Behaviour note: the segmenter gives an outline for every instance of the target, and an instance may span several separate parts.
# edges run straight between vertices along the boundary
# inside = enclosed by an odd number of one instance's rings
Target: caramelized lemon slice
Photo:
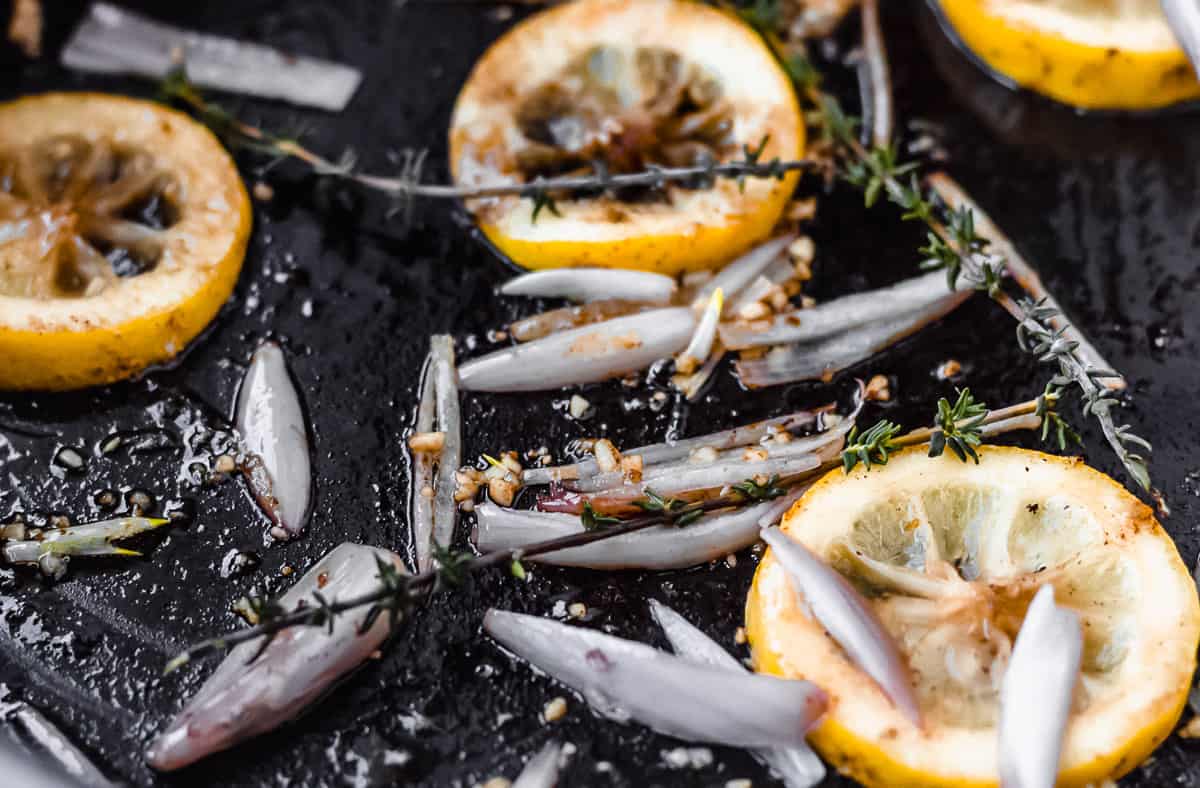
[[[782,528],[832,565],[865,593],[909,663],[925,729],[916,729],[803,611],[782,568],[769,551],[758,569],[747,603],[747,629],[758,671],[814,681],[831,694],[831,710],[810,736],[814,745],[833,766],[869,786],[997,786],[998,694],[1012,642],[1034,593],[1042,584],[1053,584],[1057,601],[1080,615],[1084,634],[1082,669],[1062,754],[1058,786],[1080,786],[1122,776],[1146,757],[1170,732],[1185,703],[1195,666],[1200,618],[1196,587],[1171,541],[1148,508],[1108,477],[1073,460],[1020,449],[985,447],[978,465],[947,456],[931,459],[919,448],[897,454],[885,467],[831,472],[806,493],[786,517]]]
[[[945,17],[963,43],[994,71],[1020,85],[1072,106],[1095,109],[1152,109],[1200,97],[1200,85],[1185,53],[1172,34],[1158,0],[937,0]]]
[[[242,264],[251,223],[249,201],[232,160],[206,127],[158,104],[109,95],[64,93],[33,96],[0,105],[0,389],[68,389],[114,381],[176,356],[213,318],[232,291]]]
[[[459,184],[526,182],[535,178],[594,172],[598,164],[611,173],[638,171],[652,165],[676,167],[741,158],[743,145],[754,148],[767,139],[761,160],[798,158],[803,150],[803,123],[790,81],[761,40],[748,26],[722,12],[688,0],[577,0],[537,14],[513,28],[482,56],[456,101],[449,136],[451,169]],[[468,202],[487,238],[516,263],[531,268],[586,265],[645,269],[669,274],[720,265],[768,237],[793,190],[797,176],[793,173],[780,180],[719,181],[711,188],[687,188],[687,184],[557,201],[557,214],[542,209],[535,219],[532,199],[511,197]]]

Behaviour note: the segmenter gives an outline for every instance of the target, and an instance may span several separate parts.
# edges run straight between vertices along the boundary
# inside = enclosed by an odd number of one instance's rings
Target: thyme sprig
[[[922,222],[928,229],[920,266],[926,270],[945,269],[950,289],[968,287],[987,294],[1016,320],[1018,346],[1057,370],[1052,382],[1059,393],[1068,386],[1074,387],[1082,398],[1084,415],[1095,418],[1109,446],[1130,476],[1143,490],[1152,491],[1146,455],[1152,450],[1149,442],[1134,433],[1130,424],[1116,425],[1112,410],[1121,404],[1106,381],[1120,380],[1119,373],[1092,365],[1074,336],[1078,336],[1059,309],[1035,287],[1030,290],[1038,298],[1014,297],[1006,291],[1007,259],[990,248],[989,240],[977,234],[974,213],[969,205],[949,206],[919,181],[917,163],[900,161],[891,145],[866,147],[856,136],[857,120],[843,111],[839,100],[822,90],[820,73],[801,51],[784,54],[772,27],[758,29],[790,76],[799,95],[812,107],[809,117],[819,130],[818,137],[830,153],[834,170],[847,182],[862,189],[866,206],[874,206],[882,196],[902,210],[903,220]],[[1053,433],[1061,446],[1078,436],[1056,413],[1041,422],[1048,436]],[[868,458],[886,462],[886,440],[875,446],[860,441],[851,466]],[[770,5],[778,0],[763,0],[765,6],[747,18],[752,24],[771,19]],[[969,442],[951,446],[968,456]],[[1023,286],[1029,284],[1024,276],[1016,277]]]
[[[940,428],[931,436],[929,456],[934,457],[940,456],[948,446],[963,463],[969,457],[978,465],[979,459],[975,447],[981,445],[983,421],[987,414],[987,408],[984,403],[976,401],[967,388],[959,390],[958,400],[952,405],[946,398],[940,398],[937,404],[936,424]]]
[[[687,167],[646,166],[641,172],[612,173],[597,164],[589,175],[535,178],[527,182],[506,181],[479,185],[448,185],[422,182],[426,151],[407,151],[397,174],[385,176],[360,172],[355,156],[348,152],[335,162],[302,145],[298,135],[275,134],[239,119],[229,111],[204,97],[181,66],[172,70],[160,85],[160,98],[186,107],[231,147],[262,153],[275,162],[293,158],[308,166],[314,173],[351,181],[389,196],[404,213],[410,212],[414,198],[441,199],[472,199],[513,196],[532,200],[532,218],[535,222],[543,210],[559,215],[557,200],[569,196],[608,194],[631,188],[662,190],[669,184],[685,184],[693,188],[711,188],[719,179],[733,180],[742,188],[747,178],[783,179],[789,173],[813,168],[810,160],[762,159],[768,138],[764,137],[754,148],[744,144],[741,158],[723,162],[712,159]]]

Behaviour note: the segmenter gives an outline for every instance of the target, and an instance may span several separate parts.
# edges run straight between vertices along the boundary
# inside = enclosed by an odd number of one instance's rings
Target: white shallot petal
[[[777,346],[761,358],[737,361],[736,366],[740,381],[750,389],[813,379],[825,379],[878,353],[947,314],[969,297],[970,292],[955,292],[918,311],[854,328],[828,338],[809,343],[800,343]]]
[[[294,537],[302,531],[310,503],[312,488],[311,460],[306,422],[299,396],[289,372],[283,352],[277,343],[268,341],[259,346],[242,381],[237,397],[236,422],[244,452],[242,467],[251,490],[260,507],[274,523]]]
[[[826,693],[814,684],[700,665],[639,643],[547,619],[492,609],[484,617],[484,629],[503,646],[557,680],[581,692],[595,710],[613,719],[637,721],[661,733],[693,741],[740,747],[795,746],[804,742],[806,732],[824,711],[828,701]]]
[[[672,525],[657,526],[579,546],[523,559],[553,565],[579,567],[600,570],[636,569],[651,570],[683,569],[706,563],[746,548],[758,540],[760,520],[778,508],[778,501],[770,501],[733,510],[706,515],[682,528]],[[475,544],[481,552],[515,549],[534,542],[577,534],[585,531],[580,519],[576,515],[505,508],[489,502],[476,506]]]
[[[1192,0],[1162,0],[1162,8],[1174,35],[1186,53],[1196,74],[1200,74],[1200,7]]]
[[[701,306],[707,304],[713,293],[718,289],[722,289],[731,300],[764,271],[772,262],[778,258],[797,237],[795,233],[788,233],[765,242],[724,266],[718,273],[701,288],[693,300],[693,304]]]
[[[879,0],[863,0],[861,10],[862,41],[864,54],[858,70],[860,91],[863,95],[864,125],[870,132],[870,144],[876,148],[884,148],[890,144],[893,132],[893,106],[892,87],[885,43],[879,16]]]
[[[477,391],[510,392],[547,390],[585,383],[596,382],[647,368],[655,361],[674,355],[686,346],[696,325],[696,319],[691,309],[683,307],[652,310],[558,333],[521,345],[503,349],[465,363],[459,368],[459,379],[464,389]]]
[[[743,309],[768,297],[771,293],[774,287],[792,279],[795,275],[795,269],[790,259],[786,255],[777,258],[735,298],[731,300],[726,311],[730,316],[737,317]]]
[[[41,556],[49,553],[72,556],[137,556],[141,553],[114,546],[112,542],[160,527],[168,523],[168,519],[139,517],[122,517],[58,529],[48,529],[37,539],[5,541],[3,549],[4,559],[10,563],[36,563]]]
[[[1040,588],[1030,605],[1017,635],[1003,679],[1000,695],[999,749],[999,771],[1002,784],[1007,788],[1053,788],[1056,782],[1062,745],[1070,713],[1073,694],[1079,674],[1082,649],[1082,631],[1077,614],[1055,604],[1053,587],[1048,584]]]
[[[943,272],[934,271],[884,288],[844,296],[807,309],[775,315],[767,328],[756,329],[744,323],[723,323],[720,327],[721,341],[731,349],[738,349],[814,341],[845,333],[853,327],[886,320],[890,317],[923,309],[947,297],[946,277]]]
[[[817,620],[857,666],[873,679],[901,713],[915,725],[921,726],[920,711],[913,690],[908,668],[894,640],[883,626],[867,601],[841,575],[780,529],[769,528],[762,531],[762,536],[787,574],[796,592],[801,595]]]
[[[451,543],[456,529],[458,508],[454,496],[457,484],[455,476],[462,460],[462,427],[453,338],[447,335],[437,335],[431,338],[431,359],[434,367],[429,372],[435,377],[435,394],[437,426],[445,435],[442,451],[439,459],[434,510],[433,543],[447,548]]]
[[[724,291],[718,287],[712,294],[697,326],[689,344],[676,360],[676,366],[683,374],[689,374],[706,362],[712,350],[718,325],[724,306]]]
[[[166,77],[175,66],[174,53],[181,52],[184,56],[188,77],[199,86],[282,100],[332,111],[341,111],[353,95],[361,79],[361,72],[351,67],[315,58],[286,53],[258,44],[189,31],[169,26],[106,3],[95,3],[62,51],[61,62],[68,68],[105,74],[133,74],[158,80]]]
[[[70,783],[86,788],[115,788],[115,783],[111,782],[78,746],[61,730],[34,707],[22,701],[5,701],[0,694],[0,718],[14,738],[19,738],[17,727],[37,745],[40,752],[48,756],[74,779]],[[55,772],[53,781],[44,782],[13,767],[28,763],[30,767],[42,765],[39,758],[29,758],[22,746],[18,764],[7,763],[5,758],[0,758],[0,767],[3,771],[5,784],[17,788],[34,788],[50,786],[64,788],[63,775]],[[8,742],[8,736],[1,741]]]
[[[696,662],[735,672],[745,672],[745,666],[721,646],[671,608],[652,598],[649,603],[653,617],[663,631],[677,656]],[[787,788],[812,788],[824,779],[826,771],[823,763],[810,747],[805,744],[790,748],[759,749],[754,751],[754,755],[780,776]]]
[[[563,745],[556,741],[550,741],[528,761],[520,774],[512,784],[511,788],[555,788],[558,782]]]
[[[430,569],[432,558],[432,546],[434,519],[434,499],[436,495],[436,482],[434,472],[435,457],[429,453],[412,451],[410,501],[412,542],[416,568],[419,573]],[[420,394],[414,433],[428,433],[433,430],[435,423],[436,364],[431,355],[425,366],[424,375],[420,385]]]
[[[776,433],[807,428],[815,424],[822,413],[830,410],[832,405],[813,410],[799,411],[704,435],[624,450],[623,456],[639,455],[646,466],[687,458],[692,451],[706,447],[718,450],[753,444]],[[589,459],[570,465],[546,468],[527,469],[522,476],[526,485],[544,484],[565,479],[583,479],[595,474],[599,470],[594,460]]]
[[[180,769],[206,756],[273,729],[299,715],[335,683],[370,657],[389,635],[389,616],[379,615],[365,633],[358,633],[368,611],[358,613],[346,612],[332,618],[332,630],[322,627],[292,627],[277,634],[254,661],[250,661],[262,645],[260,638],[237,645],[146,752],[149,764],[159,771]],[[380,588],[378,560],[392,565],[398,571],[405,571],[401,557],[380,548],[342,543],[314,565],[279,601],[285,610],[293,610],[302,602],[312,604],[311,594],[318,591],[330,600],[347,599]]]
[[[510,280],[500,287],[501,294],[545,298],[560,297],[579,302],[590,302],[609,299],[663,303],[669,303],[677,289],[676,280],[665,275],[642,271],[607,268],[562,268],[527,273]]]
[[[528,342],[554,333],[601,322],[614,318],[646,311],[657,306],[640,301],[604,300],[584,304],[556,309],[519,319],[509,325],[509,333],[517,342]]]

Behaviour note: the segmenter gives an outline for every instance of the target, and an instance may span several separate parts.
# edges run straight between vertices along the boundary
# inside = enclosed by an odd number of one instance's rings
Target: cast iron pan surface
[[[96,492],[147,490],[160,511],[181,510],[188,519],[141,540],[142,560],[75,561],[66,580],[50,585],[29,570],[0,568],[0,683],[58,724],[116,781],[141,786],[371,785],[470,786],[496,775],[514,776],[525,759],[553,737],[575,745],[564,785],[722,785],[736,777],[774,784],[745,752],[718,748],[680,768],[664,755],[688,744],[600,719],[579,699],[505,655],[479,632],[482,612],[491,606],[547,615],[561,602],[585,602],[591,627],[665,646],[648,615],[647,598],[664,599],[741,657],[747,651],[734,643],[756,556],[686,572],[609,574],[535,567],[527,585],[495,572],[418,610],[383,652],[297,722],[178,773],[158,776],[141,759],[145,747],[215,666],[205,661],[163,678],[162,666],[182,645],[241,625],[230,605],[253,590],[277,593],[333,546],[348,539],[407,552],[405,432],[412,420],[419,373],[431,332],[453,332],[462,358],[488,350],[488,330],[549,306],[495,297],[492,289],[513,272],[479,241],[452,204],[425,204],[406,232],[382,198],[328,185],[286,165],[263,175],[277,190],[274,202],[255,205],[255,231],[236,293],[209,331],[175,364],[126,383],[67,395],[0,395],[0,517],[23,509],[31,519],[61,512],[78,521],[101,517]],[[1200,546],[1200,461],[1195,460],[1195,396],[1200,387],[1200,311],[1190,307],[1200,280],[1200,133],[1196,116],[1082,118],[1047,102],[998,88],[949,47],[916,4],[894,4],[885,19],[900,115],[929,123],[949,157],[946,165],[1033,260],[1066,309],[1131,384],[1127,419],[1155,443],[1152,474],[1173,508],[1166,524],[1190,565]],[[488,3],[344,0],[340,3],[237,1],[142,7],[173,23],[354,64],[366,77],[350,108],[337,116],[227,96],[222,101],[270,129],[305,124],[308,144],[333,156],[352,147],[367,170],[387,171],[405,146],[429,148],[428,178],[446,179],[444,138],[454,97],[477,56],[512,23],[504,9]],[[724,367],[714,388],[697,404],[681,403],[660,374],[629,388],[616,383],[586,387],[598,413],[587,423],[571,421],[564,406],[571,393],[464,396],[466,456],[545,445],[561,459],[574,439],[604,433],[625,445],[702,432],[845,396],[850,379],[743,393]],[[204,488],[189,482],[181,443],[200,426],[226,428],[237,383],[254,346],[266,336],[281,339],[312,419],[316,503],[304,538],[281,546],[264,546],[264,520],[238,481]],[[959,383],[996,405],[1037,395],[1051,372],[1017,350],[1010,318],[978,297],[948,318],[852,372],[892,375],[894,400],[863,415],[867,424],[884,415],[912,426],[928,422],[935,397],[954,393],[933,371],[951,357],[964,365]],[[811,291],[819,300],[912,275],[921,235],[887,206],[864,212],[857,192],[837,186],[821,200],[814,234],[819,256]],[[45,90],[100,90],[152,97],[147,82],[70,74],[56,65],[57,51],[84,10],[83,3],[47,2],[47,57],[34,63],[0,47],[0,100]],[[1125,786],[1200,785],[1197,745],[1172,736]],[[1125,479],[1091,423],[1076,412],[1091,464]],[[96,443],[118,430],[154,430],[139,449],[96,457]],[[64,475],[51,464],[58,447],[86,449],[86,472]],[[546,701],[562,693],[571,699],[567,718],[549,726],[538,717]],[[829,66],[845,102],[858,105],[848,69]],[[230,570],[234,551],[254,554],[250,567]],[[857,34],[851,21],[840,51],[824,53],[838,60]],[[249,182],[261,160],[240,159]],[[670,395],[664,408],[651,407],[655,390]]]

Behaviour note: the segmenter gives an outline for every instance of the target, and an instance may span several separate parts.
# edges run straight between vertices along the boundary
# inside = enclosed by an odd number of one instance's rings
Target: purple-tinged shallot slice
[[[366,632],[358,632],[369,609],[363,608],[334,616],[331,627],[301,626],[283,630],[251,661],[262,646],[260,638],[236,645],[214,672],[149,749],[146,756],[151,766],[161,771],[177,770],[213,753],[272,730],[299,715],[335,683],[369,658],[389,635],[389,616],[378,616]],[[277,601],[289,612],[302,603],[313,604],[312,595],[317,591],[330,601],[358,596],[380,588],[378,560],[404,571],[403,559],[387,550],[344,542],[325,556]]]
[[[804,742],[807,731],[826,709],[828,695],[817,686],[803,680],[789,680],[701,665],[642,644],[543,618],[492,609],[484,617],[484,629],[503,646],[557,680],[579,691],[598,713],[620,721],[634,720],[659,732],[692,741],[740,747],[796,747]]]
[[[287,366],[283,351],[277,343],[269,341],[259,346],[242,381],[237,397],[236,424],[241,437],[243,450],[242,467],[251,491],[262,510],[274,524],[291,536],[297,536],[303,529],[311,498],[312,474],[308,433],[302,405]]]
[[[473,391],[510,392],[549,390],[579,384],[597,382],[647,368],[656,361],[673,355],[686,347],[697,323],[691,308],[678,307],[652,310],[550,335],[528,343],[496,351],[463,364],[458,371],[462,388]]]
[[[675,611],[659,601],[651,599],[650,606],[653,617],[664,633],[676,655],[695,662],[735,672],[745,672],[745,666],[717,643]],[[826,769],[819,757],[806,744],[788,748],[771,748],[754,750],[754,755],[780,776],[787,788],[810,788],[820,783],[826,775]]]
[[[577,267],[536,271],[517,276],[500,287],[501,294],[545,298],[560,297],[579,302],[591,302],[611,299],[659,303],[669,303],[676,292],[676,282],[672,277],[644,271],[603,268],[581,268]]]
[[[841,575],[780,529],[769,528],[762,531],[762,539],[769,545],[793,586],[815,618],[861,670],[874,680],[902,714],[920,728],[921,717],[907,666],[895,642],[879,620],[868,602]]]
[[[1055,605],[1053,586],[1046,584],[1039,589],[1028,609],[1017,636],[1003,679],[1000,696],[999,747],[999,770],[1002,784],[1007,788],[1052,788],[1056,783],[1061,752],[1081,663],[1082,633],[1079,617],[1072,611]]]

